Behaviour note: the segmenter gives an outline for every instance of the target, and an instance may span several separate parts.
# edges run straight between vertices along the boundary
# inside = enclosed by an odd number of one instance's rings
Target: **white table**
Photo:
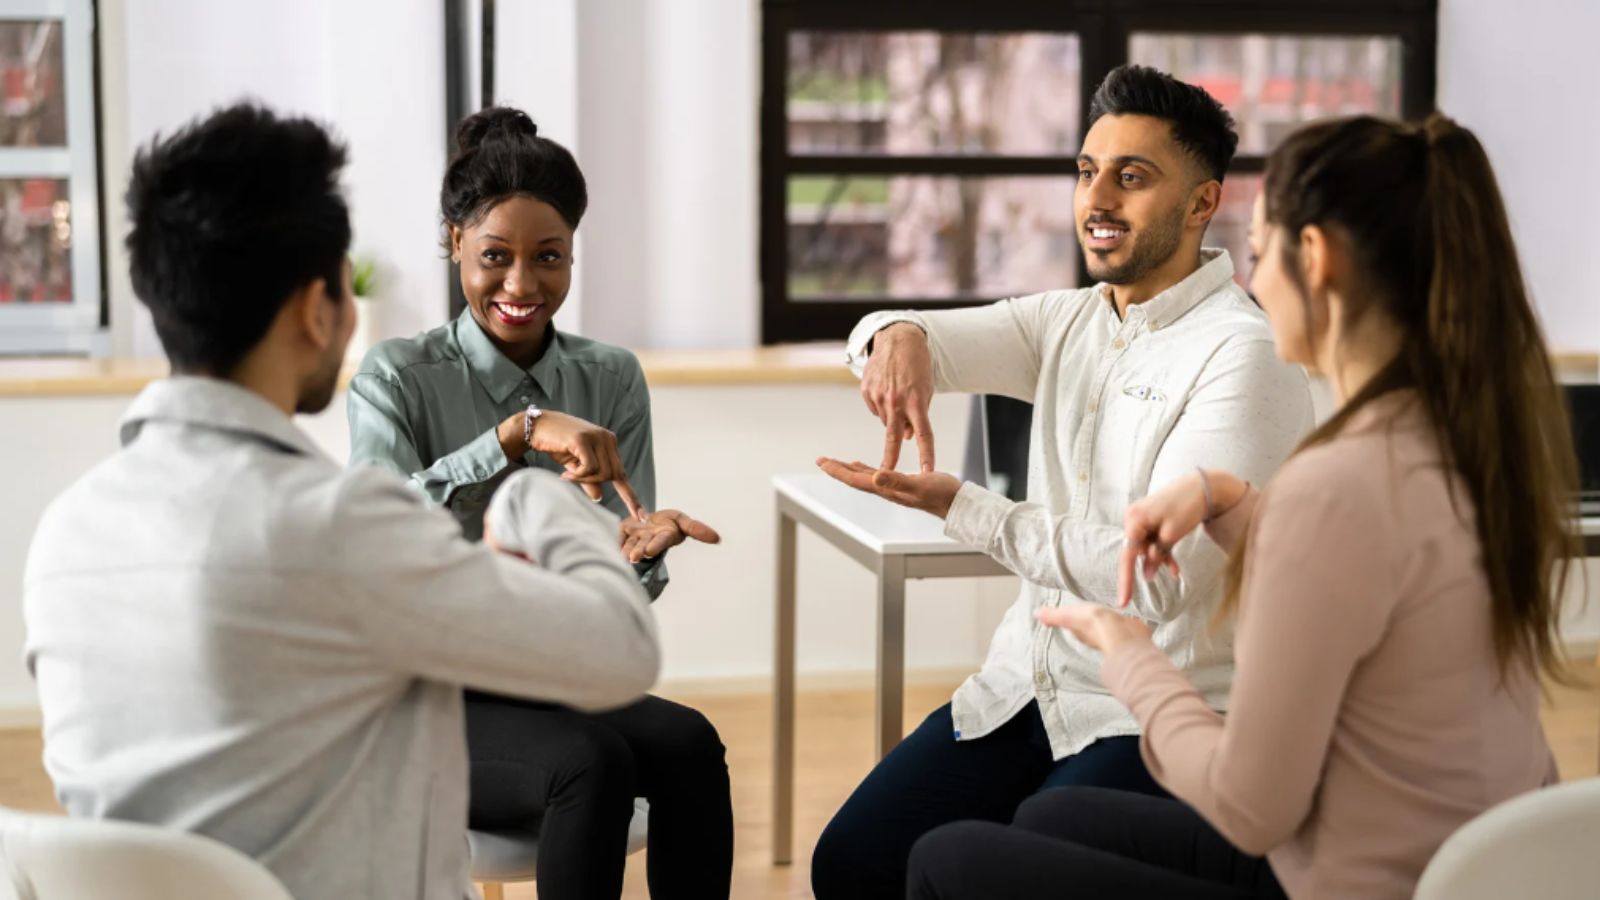
[[[902,738],[904,657],[905,585],[907,579],[1008,575],[1012,574],[986,554],[945,537],[940,519],[852,489],[819,472],[774,477],[777,524],[773,862],[780,865],[791,862],[794,773],[796,566],[797,523],[806,526],[877,575],[876,750],[880,759]]]
[[[1593,516],[1580,519],[1579,524],[1584,547],[1583,552],[1586,557],[1600,557],[1600,516]]]

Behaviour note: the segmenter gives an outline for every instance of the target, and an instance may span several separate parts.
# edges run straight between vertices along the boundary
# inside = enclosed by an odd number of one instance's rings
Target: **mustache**
[[[1087,228],[1099,225],[1110,225],[1122,228],[1131,231],[1132,228],[1130,224],[1104,215],[1094,215],[1085,220],[1082,227]]]

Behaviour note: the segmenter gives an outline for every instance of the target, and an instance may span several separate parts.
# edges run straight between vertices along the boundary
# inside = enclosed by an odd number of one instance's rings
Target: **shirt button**
[[[1044,686],[1049,683],[1049,678],[1046,672],[1041,671],[1036,673],[1035,680],[1037,685]]]
[[[1125,341],[1119,338],[1113,341],[1112,345],[1113,349],[1118,350],[1124,349],[1126,345]]]
[[[520,396],[520,401],[525,404],[530,403],[530,397],[526,395]]]
[[[1080,471],[1078,475],[1078,480],[1081,482],[1086,482],[1089,478],[1087,471]]]
[[[1087,412],[1091,414],[1096,413],[1098,409],[1098,402],[1090,402],[1087,407]]]

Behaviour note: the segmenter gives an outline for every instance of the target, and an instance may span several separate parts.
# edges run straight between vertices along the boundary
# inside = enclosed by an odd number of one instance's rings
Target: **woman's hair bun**
[[[536,138],[538,134],[537,126],[523,110],[507,107],[491,107],[464,118],[457,127],[456,138],[458,150],[462,155],[474,151],[486,143],[503,140],[514,142],[521,138]]]

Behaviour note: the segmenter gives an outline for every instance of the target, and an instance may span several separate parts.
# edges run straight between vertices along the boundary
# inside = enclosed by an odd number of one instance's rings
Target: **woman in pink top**
[[[1419,127],[1364,117],[1319,123],[1294,133],[1272,154],[1250,234],[1258,260],[1250,287],[1271,318],[1280,357],[1316,370],[1335,387],[1342,405],[1261,492],[1222,471],[1202,470],[1131,505],[1119,602],[1125,605],[1145,574],[1173,562],[1169,548],[1199,527],[1234,559],[1223,617],[1237,613],[1235,679],[1226,716],[1214,710],[1151,640],[1147,624],[1096,603],[1042,609],[1036,615],[1103,653],[1102,680],[1138,719],[1147,768],[1178,800],[1076,788],[1041,794],[1020,809],[1012,827],[963,822],[926,835],[911,856],[912,898],[1407,898],[1437,846],[1460,825],[1503,800],[1556,780],[1539,719],[1540,675],[1562,676],[1557,607],[1574,549],[1567,519],[1575,469],[1565,417],[1492,170],[1476,137],[1437,115]]]

